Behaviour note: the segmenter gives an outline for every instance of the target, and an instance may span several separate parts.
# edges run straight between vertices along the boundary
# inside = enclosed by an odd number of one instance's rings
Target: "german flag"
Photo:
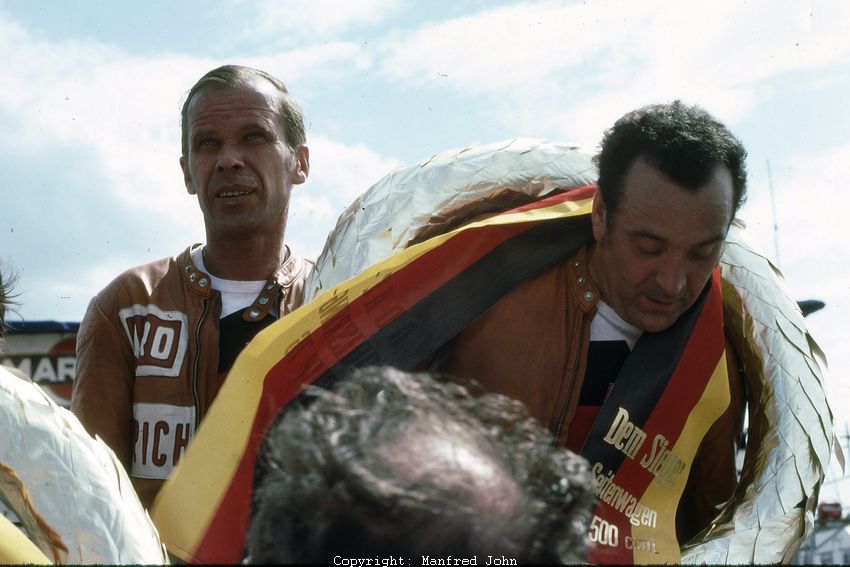
[[[575,189],[468,225],[413,246],[373,266],[328,291],[258,334],[240,355],[184,457],[159,494],[151,514],[169,551],[186,561],[206,563],[237,563],[242,559],[244,540],[250,517],[255,460],[265,435],[278,413],[312,383],[327,388],[353,368],[374,364],[386,364],[409,370],[457,334],[515,286],[567,258],[591,238],[590,215],[594,186]]]
[[[729,405],[730,399],[724,344],[720,271],[718,267],[695,304],[665,331],[642,335],[620,372],[614,386],[590,432],[581,453],[589,461],[596,481],[595,488],[600,500],[590,526],[591,548],[588,561],[602,564],[681,563],[680,545],[676,537],[676,511],[698,448],[704,436]]]

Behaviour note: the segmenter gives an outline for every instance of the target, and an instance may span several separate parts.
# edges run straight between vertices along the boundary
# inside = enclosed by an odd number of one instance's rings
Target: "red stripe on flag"
[[[691,412],[703,395],[725,347],[722,330],[722,300],[719,269],[715,269],[711,279],[712,287],[674,373],[655,408],[642,428],[649,444],[659,432],[669,440],[668,448],[674,447]],[[620,487],[629,492],[639,501],[655,477],[648,469],[640,465],[642,451],[635,459],[626,458],[615,473],[615,480]],[[630,564],[634,562],[633,553],[622,546],[615,548],[604,548],[594,546],[588,560],[595,562]],[[601,499],[595,511],[596,515],[609,519],[623,515]],[[620,526],[630,533],[631,525],[627,520]]]
[[[548,197],[520,206],[500,214],[509,214],[528,211],[547,207],[562,202],[572,201],[573,202],[591,198],[594,196],[597,188],[597,184],[592,184],[571,189],[565,193],[557,193]]]
[[[390,275],[326,321],[313,333],[302,340],[265,375],[261,400],[243,456],[231,482],[193,557],[195,562],[237,562],[241,560],[243,543],[249,520],[254,469],[257,452],[268,428],[280,409],[299,394],[305,384],[312,382],[370,336],[428,295],[456,276],[498,245],[539,224],[535,221],[503,225],[494,225],[462,232]],[[596,186],[587,186],[538,201],[502,214],[535,210],[565,202],[575,202],[592,196]],[[375,314],[374,300],[388,291],[397,300],[398,312]]]
[[[722,297],[719,290],[719,274],[715,272],[712,276],[712,289],[708,296],[674,373],[651,415],[643,427],[649,441],[658,433],[663,433],[669,441],[669,448],[674,446],[691,412],[703,395],[724,348],[722,329]],[[640,498],[655,476],[639,465],[639,459],[626,459],[619,471],[627,473],[627,477],[619,484]]]

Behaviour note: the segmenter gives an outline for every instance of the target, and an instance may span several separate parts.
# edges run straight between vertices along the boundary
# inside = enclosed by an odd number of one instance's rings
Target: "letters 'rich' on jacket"
[[[218,371],[220,298],[218,292],[211,289],[211,278],[192,263],[191,246],[178,255],[129,270],[115,279],[90,302],[77,336],[77,363],[71,408],[90,433],[99,435],[114,451],[127,468],[143,505],[149,506],[162,483],[178,461],[221,386],[221,378]],[[243,319],[261,321],[274,309],[278,317],[287,314],[300,305],[303,284],[313,265],[290,250],[289,258],[268,280],[252,305],[243,311]]]

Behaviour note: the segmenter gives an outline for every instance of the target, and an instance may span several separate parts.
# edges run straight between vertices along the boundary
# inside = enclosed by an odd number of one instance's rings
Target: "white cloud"
[[[850,48],[850,39],[842,27],[850,13],[850,4],[818,2],[809,16],[803,8],[811,2],[791,1],[780,6],[769,0],[742,3],[730,0],[708,3],[687,0],[675,3],[654,0],[645,2],[528,2],[492,9],[426,26],[411,34],[395,33],[386,46],[385,71],[393,77],[418,83],[445,81],[472,92],[505,88],[531,88],[536,81],[551,81],[553,73],[579,69],[596,77],[601,85],[629,87],[624,78],[669,84],[690,90],[693,79],[701,84],[718,80],[729,85],[758,79],[790,70],[819,67],[842,60]],[[560,75],[556,80],[569,80],[570,76]]]
[[[787,161],[771,162],[771,168],[775,205],[770,203],[770,191],[765,173],[758,170],[749,173],[755,184],[750,188],[748,201],[742,212],[752,217],[748,222],[751,229],[758,232],[760,240],[773,252],[773,220],[772,209],[776,210],[779,227],[780,260],[784,266],[791,266],[797,263],[809,261],[824,252],[850,260],[850,249],[846,245],[847,237],[845,232],[850,211],[850,206],[845,196],[848,179],[847,165],[850,161],[850,143],[820,151],[816,154],[797,155]],[[837,267],[824,265],[825,270]]]
[[[89,192],[111,191],[129,210],[162,214],[181,227],[196,226],[202,221],[197,206],[186,194],[178,164],[180,152],[180,128],[179,113],[183,95],[197,78],[219,63],[201,58],[167,55],[150,58],[135,57],[111,46],[95,42],[53,41],[33,36],[13,22],[0,20],[0,53],[15,53],[15,57],[8,58],[0,84],[0,119],[0,129],[5,140],[14,140],[14,150],[36,154],[48,146],[60,144],[86,154],[97,167],[98,185],[86,188]],[[368,64],[359,54],[355,44],[331,43],[266,57],[248,58],[247,62],[286,78],[290,84],[307,74],[336,66],[349,69]]]
[[[234,7],[245,6],[257,14],[256,23],[246,34],[259,35],[272,39],[317,40],[361,26],[369,26],[377,24],[398,13],[404,4],[404,0],[312,0],[308,2],[297,0],[252,0],[248,2],[233,2]]]
[[[310,151],[311,172],[307,183],[294,188],[286,237],[288,242],[305,255],[315,257],[321,252],[326,236],[334,227],[339,216],[354,199],[391,171],[402,165],[395,157],[383,157],[362,144],[349,146],[320,135],[312,135],[308,140]]]
[[[290,209],[290,223],[287,235],[305,241],[303,232],[318,233],[320,240],[332,229],[339,215],[355,198],[388,173],[402,165],[400,161],[392,157],[385,158],[361,144],[350,146],[336,142],[324,136],[314,135],[307,140],[310,151],[310,173],[307,183],[294,187]]]
[[[384,71],[393,78],[417,84],[448,84],[473,93],[510,87],[530,87],[534,81],[545,80],[549,74],[561,69],[579,65],[583,59],[596,51],[599,40],[582,29],[598,13],[604,16],[605,12],[583,10],[580,5],[563,6],[547,3],[527,3],[493,9],[436,23],[428,23],[413,33],[399,32],[392,34],[383,46],[385,51]]]
[[[372,64],[371,58],[365,53],[361,45],[354,42],[330,41],[283,51],[278,51],[268,55],[246,57],[241,59],[246,65],[262,69],[281,79],[289,87],[301,80],[320,78],[322,83],[333,82],[352,72],[359,72],[368,69]],[[293,92],[294,97],[298,98],[299,92]]]
[[[383,157],[362,144],[350,146],[336,142],[324,136],[312,136],[309,141],[311,152],[311,180],[320,185],[336,204],[347,205],[372,185],[391,171],[404,164],[394,157]]]
[[[626,111],[640,105],[679,98],[701,104],[723,120],[733,122],[749,112],[768,91],[763,81],[791,71],[814,69],[846,61],[850,50],[850,36],[844,28],[850,19],[850,3],[791,0],[782,3],[760,0],[744,3],[728,0],[708,3],[689,0],[673,3],[656,0],[640,2],[528,2],[481,11],[473,14],[423,26],[412,33],[394,33],[382,45],[384,58],[380,68],[389,79],[416,86],[450,87],[460,94],[480,99],[502,121],[527,131],[549,123],[575,141],[597,141],[601,130]]]
[[[20,270],[21,280],[15,290],[20,293],[19,299],[20,307],[18,311],[23,319],[31,319],[31,312],[42,313],[35,318],[48,318],[59,321],[78,321],[82,318],[87,304],[94,294],[105,286],[119,274],[133,265],[142,263],[121,255],[117,255],[97,261],[92,265],[77,271],[74,278],[56,277],[62,270],[50,272],[45,275],[29,273],[25,266]],[[21,264],[11,263],[17,267]]]
[[[14,151],[37,154],[51,147],[63,147],[77,155],[86,155],[99,169],[91,174],[91,186],[86,188],[89,195],[104,191],[113,192],[132,210],[164,212],[178,222],[194,222],[190,200],[186,198],[177,162],[179,155],[179,97],[203,63],[180,57],[164,57],[153,61],[136,58],[106,45],[73,41],[53,42],[31,36],[14,24],[0,21],[0,37],[0,52],[16,54],[7,60],[0,90],[0,116],[8,117],[0,127],[5,139],[15,141]],[[59,193],[57,197],[73,197]]]
[[[779,261],[790,293],[795,300],[818,299],[827,303],[825,308],[807,318],[807,326],[826,354],[829,364],[827,373],[831,404],[836,416],[846,416],[850,407],[850,388],[846,385],[850,372],[850,351],[847,347],[847,338],[850,334],[850,250],[847,246],[847,221],[850,216],[850,205],[845,197],[848,175],[847,165],[850,161],[850,144],[845,144],[813,155],[800,155],[788,161],[771,164],[779,232]],[[742,210],[742,215],[748,223],[748,232],[775,261],[772,206],[765,172],[753,171],[749,200]]]
[[[16,230],[14,249],[10,241],[2,245],[23,274],[28,291],[22,311],[78,320],[90,296],[124,268],[178,252],[190,242],[203,239],[203,220],[194,198],[186,193],[178,163],[180,152],[180,107],[183,95],[200,75],[222,62],[200,57],[165,54],[141,57],[100,42],[56,39],[27,31],[0,11],[0,53],[9,54],[0,81],[0,145],[5,166],[22,191],[17,192],[11,212],[45,206],[32,200],[34,195],[49,199],[49,212],[67,210],[76,217],[53,229],[53,242],[66,251],[38,260],[37,243],[48,239],[35,236],[47,226],[23,225],[20,220],[4,217],[3,230]],[[326,139],[327,163],[315,168],[311,184],[319,194],[294,197],[293,207],[300,206],[294,228],[304,219],[305,236],[320,243],[354,190],[390,168],[394,162],[384,161],[360,145],[347,152],[345,147]],[[246,64],[263,68],[285,80],[298,98],[300,82],[311,76],[317,85],[370,64],[356,43],[330,42],[270,55],[239,58]],[[44,171],[16,170],[16,156],[44,165]],[[324,162],[321,137],[310,136],[314,143],[314,161]],[[92,263],[109,258],[107,269],[91,268]],[[51,262],[55,273],[44,276],[43,261]],[[329,199],[321,194],[325,187],[336,196]],[[339,169],[352,168],[348,179]],[[27,191],[27,186],[40,187],[39,192]],[[65,274],[57,283],[56,273]],[[77,277],[92,272],[94,277]],[[38,217],[27,213],[27,220]]]

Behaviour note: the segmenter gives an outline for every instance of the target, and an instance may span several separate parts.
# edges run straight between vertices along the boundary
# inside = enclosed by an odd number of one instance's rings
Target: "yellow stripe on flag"
[[[51,560],[14,525],[7,519],[0,514],[0,564],[54,564]]]
[[[648,487],[640,502],[657,512],[657,524],[662,529],[654,529],[650,526],[632,526],[632,544],[635,564],[676,564],[681,562],[680,547],[675,535],[676,515],[678,503],[690,473],[690,469],[700,444],[709,429],[728,407],[731,399],[728,383],[726,356],[724,352],[716,366],[702,396],[688,417],[675,445],[671,451],[685,463],[685,467],[675,478],[673,485],[662,483],[657,476]]]
[[[187,561],[191,560],[229,487],[247,445],[263,389],[264,378],[275,365],[304,338],[318,329],[323,322],[385,278],[461,232],[483,227],[536,222],[590,214],[592,198],[575,201],[564,201],[542,208],[494,216],[465,226],[410,247],[378,263],[356,276],[328,290],[311,302],[260,332],[239,355],[217,397],[225,402],[214,402],[201,424],[187,451],[158,495],[152,508],[151,515],[169,552]]]

